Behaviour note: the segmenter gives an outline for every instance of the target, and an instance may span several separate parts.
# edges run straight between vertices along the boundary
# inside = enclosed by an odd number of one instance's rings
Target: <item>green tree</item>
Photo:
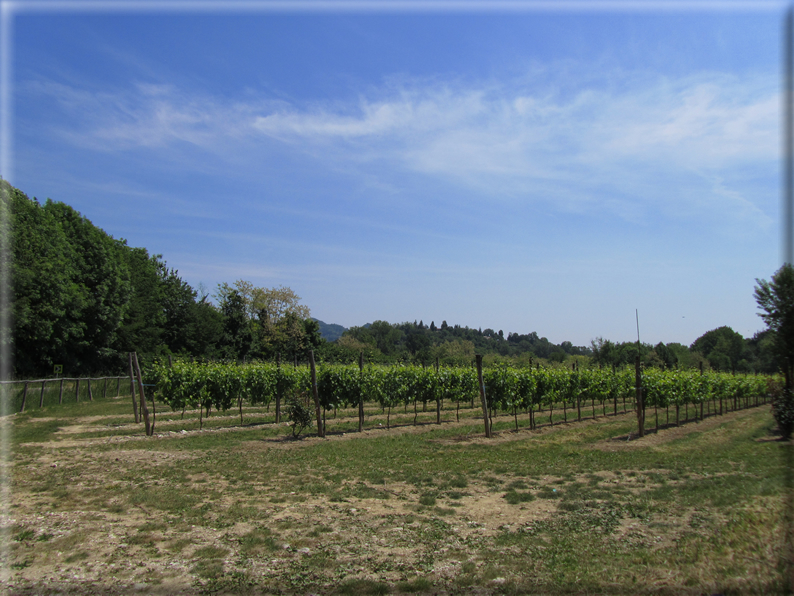
[[[235,290],[231,290],[225,297],[220,307],[223,318],[223,334],[221,342],[224,357],[232,359],[242,359],[247,357],[251,349],[253,341],[253,336],[246,312],[244,298]]]
[[[76,282],[78,275],[75,252],[69,240],[52,215],[44,210],[38,202],[30,199],[20,191],[3,182],[0,192],[11,235],[10,294],[10,321],[11,333],[3,339],[8,343],[17,376],[28,376],[50,373],[53,364],[64,364],[67,370],[74,370],[75,363],[69,349],[70,343],[82,338],[83,330],[77,317],[84,307],[86,297]]]
[[[163,330],[166,319],[162,303],[161,277],[163,265],[157,256],[150,256],[145,248],[136,248],[126,247],[125,258],[130,277],[132,288],[127,309],[118,333],[116,347],[119,352],[137,352],[140,357],[147,360],[163,354],[166,350],[163,344]]]
[[[83,329],[82,337],[70,343],[70,349],[73,353],[79,369],[89,372],[106,370],[111,367],[116,368],[120,362],[118,353],[113,347],[126,310],[132,289],[127,268],[123,256],[124,248],[121,242],[115,240],[71,207],[63,203],[48,200],[43,209],[51,213],[65,233],[74,249],[77,273],[76,281],[84,297],[83,307],[78,319]]]
[[[11,355],[15,363],[15,373],[19,376],[50,374],[54,363],[63,364],[68,374],[92,373],[117,368],[119,360],[114,344],[127,309],[131,288],[128,269],[124,261],[125,247],[67,205],[49,200],[43,205],[2,181],[0,194],[10,225],[12,263],[11,268],[11,337],[4,340],[12,343]]]
[[[745,347],[745,341],[742,335],[726,325],[707,332],[694,341],[690,347],[691,351],[700,353],[706,358],[713,369],[727,371],[736,369]]]
[[[794,371],[794,267],[786,262],[773,276],[770,282],[756,279],[755,298],[758,305],[763,312],[759,314],[774,337],[774,348],[779,364],[785,375],[785,389],[781,398],[773,402],[773,410],[780,429],[786,439],[790,438],[794,429],[794,397],[792,393],[792,379]]]

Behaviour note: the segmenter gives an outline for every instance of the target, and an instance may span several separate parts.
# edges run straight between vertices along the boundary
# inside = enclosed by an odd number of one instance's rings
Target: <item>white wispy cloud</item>
[[[104,151],[140,148],[173,152],[183,145],[226,154],[233,163],[236,151],[254,152],[258,146],[283,145],[285,149],[329,166],[373,176],[372,163],[386,178],[413,175],[429,176],[501,200],[544,200],[562,209],[604,208],[629,219],[637,216],[637,203],[654,204],[672,212],[692,209],[692,202],[729,201],[761,227],[770,223],[752,189],[737,179],[737,169],[775,167],[779,152],[779,98],[776,75],[745,78],[710,72],[677,80],[627,73],[618,84],[589,84],[575,92],[559,93],[547,79],[465,84],[406,80],[362,96],[351,106],[333,99],[301,104],[269,100],[232,100],[187,92],[171,86],[139,84],[126,91],[93,93],[45,81],[25,84],[22,93],[51,97],[74,116],[75,127],[62,132],[74,143]]]

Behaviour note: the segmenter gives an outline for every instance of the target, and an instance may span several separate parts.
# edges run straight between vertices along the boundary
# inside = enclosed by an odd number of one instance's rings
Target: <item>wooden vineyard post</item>
[[[641,380],[640,361],[639,354],[635,358],[635,376],[636,398],[636,402],[638,425],[638,431],[639,437],[644,437],[644,403]]]
[[[132,355],[134,367],[137,378],[138,391],[140,398],[140,403],[143,413],[145,428],[145,434],[150,437],[153,433],[153,427],[150,423],[148,407],[146,403],[145,394],[142,381],[141,373],[137,357],[137,353],[133,352]]]
[[[363,356],[363,349],[359,355],[360,382],[359,387],[360,391],[359,392],[358,415],[359,415],[359,432],[363,432],[364,414],[364,405],[363,382],[364,361]]]
[[[477,354],[475,357],[476,359],[476,364],[479,388],[483,412],[485,434],[487,438],[491,438],[491,429],[487,404],[484,384],[482,372],[482,355]]]
[[[275,416],[275,423],[278,424],[280,423],[280,415],[281,397],[280,390],[277,385],[276,395]],[[277,353],[276,357],[277,371],[277,376],[280,372],[280,353]]]
[[[702,403],[706,400],[701,400],[700,405],[700,420],[703,421],[704,419],[704,403]],[[703,376],[703,363],[701,360],[700,365],[700,375]],[[695,409],[695,416],[697,419],[697,406]]]
[[[26,398],[28,390],[28,385],[29,385],[28,381],[25,381],[23,392],[22,402],[20,412],[24,412],[26,403]]]
[[[441,423],[441,398],[439,390],[438,392],[438,387],[436,387],[436,402],[437,424],[440,425]],[[440,358],[436,357],[435,367],[436,379],[438,379],[439,365],[439,359]]]
[[[60,383],[59,394],[58,403],[61,404],[62,402],[63,393],[64,385],[64,380],[65,379],[61,378]]]
[[[39,408],[42,408],[44,404],[44,396],[46,380],[42,380],[42,382],[40,394],[40,399]]]
[[[614,415],[617,416],[617,410],[618,404],[617,406],[618,397],[617,393],[615,393],[614,400]],[[616,366],[614,363],[612,365],[613,379],[616,374]]]
[[[472,391],[471,396],[471,401],[470,405],[471,409],[474,409],[475,406],[474,401],[474,395]],[[476,371],[476,359],[475,357],[475,362],[473,362],[473,366],[475,369]]]
[[[321,414],[318,391],[316,373],[316,369],[314,355],[314,350],[309,350],[309,361],[311,372],[312,393],[315,405],[318,430],[318,437],[325,437],[325,431]]]
[[[138,411],[138,405],[136,399],[136,393],[135,388],[134,377],[133,364],[132,353],[128,353],[129,372],[130,384],[130,390],[132,399],[132,403],[134,416],[134,421],[136,424],[140,422]]]
[[[87,380],[87,384],[89,401],[93,401],[92,389],[91,384],[91,380],[90,376]]]

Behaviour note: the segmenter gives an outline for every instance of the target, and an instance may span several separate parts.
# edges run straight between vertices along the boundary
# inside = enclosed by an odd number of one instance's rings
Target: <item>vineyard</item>
[[[535,428],[537,415],[545,411],[551,424],[562,414],[562,421],[581,420],[582,416],[613,415],[635,408],[636,378],[635,369],[516,368],[500,365],[483,370],[482,377],[487,411],[491,417],[501,412],[511,414],[518,430],[520,413],[525,415],[530,428]],[[317,400],[324,421],[328,411],[350,408],[359,410],[359,431],[364,428],[364,402],[376,403],[385,414],[388,429],[393,408],[436,409],[436,423],[442,423],[442,415],[454,409],[455,419],[459,420],[460,408],[474,408],[481,400],[478,372],[473,368],[426,368],[414,366],[373,366],[320,365],[316,371]],[[313,391],[311,369],[267,363],[250,364],[196,363],[178,361],[171,364],[157,363],[146,371],[146,384],[156,387],[157,399],[176,411],[225,411],[237,407],[243,423],[243,406],[275,406],[275,421],[280,423],[282,406],[286,402],[303,401],[308,407]],[[737,376],[725,373],[704,373],[693,370],[650,370],[642,371],[641,380],[644,410],[653,409],[657,428],[661,409],[668,424],[672,415],[676,423],[691,416],[701,417],[767,402],[770,395],[780,391],[781,379],[767,376]]]

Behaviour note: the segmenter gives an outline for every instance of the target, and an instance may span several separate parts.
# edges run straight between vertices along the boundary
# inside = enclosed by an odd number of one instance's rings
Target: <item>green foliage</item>
[[[63,364],[66,377],[107,372],[114,374],[126,369],[126,352],[137,352],[143,365],[172,353],[203,358],[241,359],[252,356],[271,357],[278,353],[305,359],[309,350],[322,346],[318,323],[308,319],[309,311],[289,288],[256,289],[249,282],[237,281],[234,288],[223,284],[219,291],[221,307],[216,308],[180,278],[176,270],[168,268],[161,255],[150,256],[146,249],[128,247],[125,240],[116,240],[67,205],[49,200],[43,205],[0,180],[0,209],[10,225],[11,239],[11,330],[0,339],[10,348],[16,377],[50,376],[54,364]]]
[[[224,412],[239,400],[252,404],[270,404],[278,394],[289,403],[297,395],[308,395],[311,390],[310,372],[306,367],[277,366],[271,363],[255,363],[244,365],[229,363],[192,363],[176,360],[172,366],[155,364],[147,369],[148,382],[158,385],[158,398],[169,404],[172,409],[211,407]],[[317,382],[320,404],[325,410],[357,406],[359,400],[376,401],[385,409],[408,405],[414,402],[425,403],[443,399],[454,403],[480,401],[476,371],[470,368],[425,368],[414,366],[366,366],[362,372],[356,365],[323,365],[318,366]],[[502,364],[484,370],[483,375],[489,407],[505,411],[518,411],[548,407],[563,402],[573,406],[578,402],[594,400],[603,406],[623,398],[633,399],[635,377],[633,369],[605,369],[515,368]],[[666,371],[651,368],[644,371],[642,379],[646,394],[646,407],[660,407],[694,405],[713,399],[744,399],[782,393],[773,386],[781,384],[779,377],[734,375],[726,373],[679,370]]]
[[[253,341],[253,334],[246,313],[246,306],[242,296],[235,290],[230,290],[223,298],[220,306],[223,317],[223,335],[221,344],[223,348],[225,357],[230,359],[245,358],[251,350]]]
[[[764,280],[756,280],[758,284],[755,289],[755,297],[758,305],[764,312],[759,315],[766,323],[773,338],[773,345],[779,365],[785,376],[785,389],[780,396],[775,399],[773,406],[773,412],[782,434],[788,440],[794,430],[794,267],[786,262],[773,276],[771,282]]]
[[[789,359],[791,366],[794,362],[794,267],[790,264],[784,264],[772,277],[771,283],[764,280],[755,280],[758,284],[755,289],[755,298],[759,307],[763,312],[759,314],[773,334],[775,349],[782,367],[784,359]]]
[[[292,433],[293,437],[297,437],[306,428],[311,427],[313,422],[312,415],[312,411],[304,405],[303,400],[293,397],[286,402],[286,413],[288,420],[292,422]]]
[[[563,360],[569,356],[590,355],[590,348],[573,346],[570,342],[563,342],[558,346],[551,343],[545,338],[538,337],[537,333],[524,334],[497,332],[491,329],[480,330],[458,325],[450,326],[444,321],[439,328],[433,323],[427,326],[420,322],[394,324],[379,320],[367,325],[348,329],[334,344],[344,349],[339,352],[331,352],[328,356],[347,362],[354,361],[347,350],[363,351],[369,362],[411,363],[429,365],[436,362],[449,366],[463,366],[472,364],[476,353],[507,359],[515,363],[520,359],[528,364],[531,358],[556,359]]]
[[[47,200],[44,207],[3,181],[0,193],[4,211],[10,215],[12,304],[12,351],[17,375],[33,375],[51,372],[53,364],[63,364],[66,371],[103,371],[118,364],[114,346],[119,328],[127,309],[131,290],[129,274],[123,260],[124,246],[93,225],[69,206]]]
[[[773,415],[778,425],[781,435],[785,440],[789,440],[794,432],[794,400],[790,389],[785,389],[782,394],[773,400]]]
[[[713,369],[725,371],[736,370],[740,359],[745,348],[745,341],[742,335],[727,326],[723,326],[708,332],[695,340],[691,347],[692,351],[699,352],[706,358]]]

